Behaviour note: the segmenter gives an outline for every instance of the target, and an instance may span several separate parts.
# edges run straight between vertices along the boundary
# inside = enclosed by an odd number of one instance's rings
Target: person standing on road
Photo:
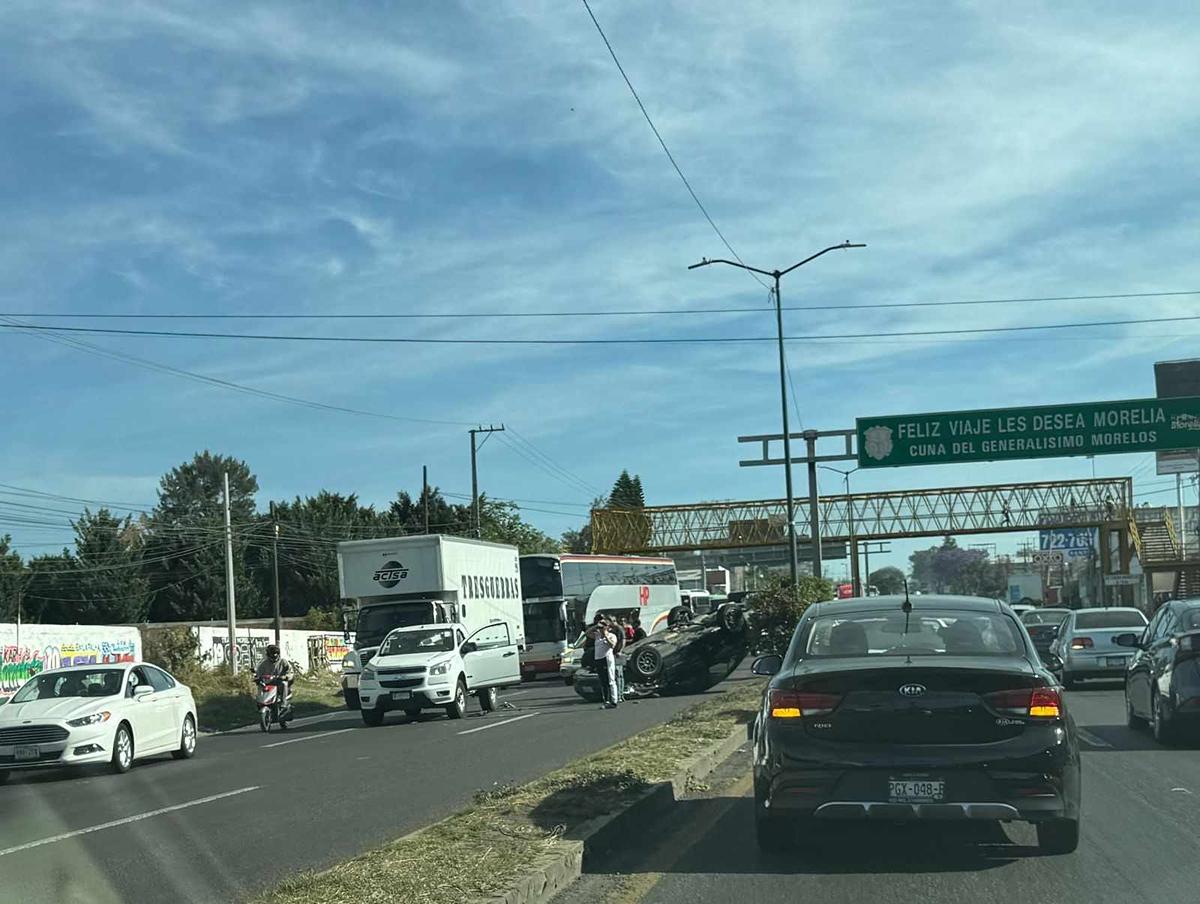
[[[617,708],[618,693],[616,685],[614,650],[617,642],[607,623],[601,615],[598,619],[594,643],[594,656],[604,698],[604,709]]]
[[[636,643],[646,637],[646,633],[641,625],[639,616],[635,614],[632,618],[631,623],[632,634],[629,642]]]

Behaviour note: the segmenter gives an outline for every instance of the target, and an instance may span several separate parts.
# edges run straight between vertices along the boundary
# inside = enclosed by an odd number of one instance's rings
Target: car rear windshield
[[[1022,621],[1027,625],[1057,625],[1062,623],[1070,613],[1064,610],[1053,610],[1047,611],[1031,610],[1021,614]]]
[[[1121,610],[1115,611],[1102,609],[1095,611],[1084,611],[1077,613],[1075,623],[1076,629],[1111,629],[1129,627],[1144,627],[1148,621],[1140,611]]]
[[[835,657],[943,655],[1002,656],[1024,655],[1026,649],[1017,623],[1007,615],[974,612],[925,610],[907,617],[900,611],[874,611],[842,615],[832,614],[814,619],[806,629],[798,648],[800,657]]]
[[[20,689],[10,702],[14,704],[40,700],[85,697],[104,697],[116,695],[122,690],[122,669],[110,668],[64,672],[48,672],[34,677]]]

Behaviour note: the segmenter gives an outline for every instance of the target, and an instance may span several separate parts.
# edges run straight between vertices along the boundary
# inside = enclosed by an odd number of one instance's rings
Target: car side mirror
[[[781,668],[782,664],[782,657],[778,655],[766,655],[758,658],[753,662],[751,670],[753,674],[763,676],[771,676],[777,674]]]
[[[477,651],[478,647],[476,643],[468,641],[463,644],[460,648],[460,652],[463,656]]]
[[[142,685],[138,685],[133,688],[133,694],[134,698],[145,696],[154,692],[153,686],[143,684]]]
[[[1119,646],[1136,648],[1141,646],[1139,635],[1131,632],[1127,632],[1114,636],[1114,642]]]

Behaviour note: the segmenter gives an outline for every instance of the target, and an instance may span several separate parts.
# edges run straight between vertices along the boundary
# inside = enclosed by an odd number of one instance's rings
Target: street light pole
[[[845,487],[847,527],[849,543],[852,559],[852,581],[856,595],[866,595],[862,591],[863,582],[859,573],[859,568],[853,511],[850,489],[850,476],[861,468],[845,470],[825,465],[819,467],[842,475]]]
[[[724,264],[772,278],[776,312],[780,388],[784,454],[786,501],[790,554],[790,571],[792,583],[797,584],[799,569],[795,517],[795,505],[791,467],[791,453],[782,308],[780,286],[781,277],[825,254],[834,250],[867,247],[863,244],[846,242],[828,247],[802,260],[783,270],[765,270],[749,266],[741,262],[724,259],[703,259],[698,263],[688,266],[690,270],[714,264]],[[821,562],[819,548],[819,535],[812,536],[813,552],[813,572],[815,577],[821,578]]]

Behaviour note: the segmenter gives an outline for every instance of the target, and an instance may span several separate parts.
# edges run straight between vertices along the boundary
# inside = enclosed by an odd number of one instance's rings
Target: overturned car
[[[617,658],[617,666],[623,670],[626,697],[646,696],[657,693],[698,693],[723,680],[735,669],[749,651],[751,632],[745,606],[727,603],[710,613],[691,621],[681,623],[627,646]],[[591,669],[581,669],[573,676],[576,693],[590,702],[600,702],[603,697],[598,673]]]

